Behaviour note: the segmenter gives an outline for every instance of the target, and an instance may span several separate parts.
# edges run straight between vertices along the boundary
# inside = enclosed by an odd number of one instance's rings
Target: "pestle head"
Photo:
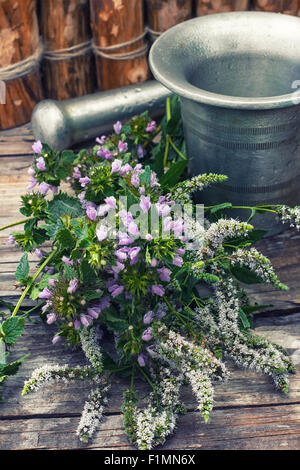
[[[31,126],[35,139],[47,144],[56,150],[61,150],[70,147],[72,144],[71,134],[69,120],[60,102],[53,100],[45,100],[36,105],[33,112],[31,120]]]

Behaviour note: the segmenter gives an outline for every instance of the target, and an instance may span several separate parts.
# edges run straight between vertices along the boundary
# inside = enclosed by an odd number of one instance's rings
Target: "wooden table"
[[[85,384],[75,384],[71,386],[55,385],[23,398],[21,392],[23,381],[28,378],[36,367],[45,364],[83,364],[83,355],[79,352],[71,354],[62,346],[52,346],[51,340],[54,329],[42,323],[36,314],[33,323],[27,323],[26,331],[11,354],[11,360],[30,352],[30,356],[24,363],[17,376],[8,379],[4,387],[5,402],[0,405],[0,449],[118,449],[127,450],[133,448],[128,441],[123,429],[121,407],[122,391],[128,386],[126,381],[116,379],[116,385],[112,387],[109,404],[102,426],[90,445],[81,445],[75,433],[88,388]],[[194,411],[195,403],[188,388],[183,392],[188,411],[185,416],[180,417],[177,431],[164,445],[163,449],[285,449],[300,449],[300,374],[291,377],[290,394],[286,396],[274,390],[270,378],[263,375],[238,369],[230,364],[231,377],[227,383],[217,384],[215,390],[215,407],[209,424],[204,424],[199,413]],[[265,254],[270,257],[282,281],[290,286],[289,292],[278,292],[269,287],[262,285],[251,289],[251,297],[254,302],[273,305],[255,317],[255,331],[287,348],[299,370],[300,358],[300,233],[287,231],[273,238],[262,241],[259,248]],[[4,225],[22,218],[18,211],[20,195],[24,193],[28,179],[27,170],[32,160],[31,146],[33,141],[29,125],[0,133],[0,226]],[[10,231],[0,232],[0,297],[15,303],[21,293],[14,287],[14,274],[20,255],[18,248],[4,245]],[[36,258],[31,254],[30,261],[33,272]],[[145,390],[147,385],[141,384],[141,388]],[[24,305],[31,305],[28,299]]]

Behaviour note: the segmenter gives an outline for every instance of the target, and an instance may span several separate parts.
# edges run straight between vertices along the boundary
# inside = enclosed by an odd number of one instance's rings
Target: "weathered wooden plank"
[[[28,379],[35,368],[45,364],[67,364],[74,365],[86,363],[82,352],[66,350],[63,345],[52,346],[51,339],[56,330],[54,326],[49,326],[39,321],[38,316],[34,315],[33,319],[35,323],[27,323],[26,330],[24,334],[17,343],[11,354],[12,360],[30,353],[30,357],[25,361],[18,374],[7,381],[4,391],[4,403],[0,404],[0,413],[1,417],[25,416],[29,417],[36,414],[71,414],[75,412],[79,413],[83,405],[89,389],[88,384],[73,383],[67,386],[60,384],[46,388],[41,391],[21,398],[21,392],[24,381]],[[269,377],[249,371],[239,369],[232,364],[228,363],[231,374],[229,381],[222,383],[217,383],[215,389],[215,408],[286,404],[300,402],[300,374],[291,376],[290,394],[285,395],[275,390]],[[271,318],[259,320],[260,325],[255,331],[266,336],[271,340],[278,339],[280,344],[287,349],[295,360],[300,373],[300,326],[299,317],[292,316],[290,324],[287,317],[284,324],[277,326],[272,325]],[[122,398],[122,391],[126,389],[129,384],[128,380],[115,377],[113,382],[117,385],[111,388],[110,395],[109,413],[120,413]],[[184,387],[183,399],[189,409],[193,409],[196,406],[189,387]],[[140,382],[138,386],[141,396],[148,394],[148,385]]]
[[[198,413],[190,412],[179,418],[177,432],[168,439],[162,449],[177,449],[186,450],[198,449],[207,450],[211,449],[252,450],[256,449],[265,450],[299,450],[300,424],[300,410],[298,404],[278,407],[248,408],[229,410],[215,410],[214,417],[212,421],[205,425]],[[90,444],[84,444],[80,443],[75,433],[79,420],[78,416],[19,420],[0,420],[0,437],[2,450],[25,449],[66,449],[71,450],[80,448],[106,450],[125,450],[134,449],[124,433],[122,416],[116,415],[108,415],[104,419],[99,430]]]

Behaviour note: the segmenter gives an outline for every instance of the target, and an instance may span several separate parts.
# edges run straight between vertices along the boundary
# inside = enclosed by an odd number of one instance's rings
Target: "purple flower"
[[[81,187],[85,188],[90,182],[90,178],[88,177],[82,177],[84,178],[80,178],[79,181],[81,185]]]
[[[36,256],[40,259],[44,256],[45,252],[41,249],[37,248],[34,252]]]
[[[93,221],[95,221],[97,217],[97,212],[96,208],[91,205],[89,205],[86,210],[86,214],[89,219]]]
[[[30,184],[26,187],[27,192],[28,191],[32,189],[36,186],[38,182],[36,178],[32,177],[30,180]]]
[[[73,172],[73,178],[78,179],[80,179],[82,176],[80,171],[78,167],[76,167],[78,166],[74,167]]]
[[[173,222],[172,227],[173,233],[179,235],[177,234],[182,234],[184,230],[184,222],[182,218],[178,218],[177,220]]]
[[[49,285],[53,287],[55,285],[56,281],[55,279],[51,278],[50,278],[48,282]]]
[[[134,240],[133,239],[129,237],[127,233],[119,232],[118,235],[119,241],[119,245],[123,246],[124,245],[128,245],[132,243],[133,243]]]
[[[141,248],[136,246],[131,248],[128,251],[128,255],[131,260],[132,260],[137,257],[139,253],[141,250]]]
[[[117,121],[114,125],[113,127],[115,134],[119,135],[121,133],[122,127],[122,123],[119,121]]]
[[[46,266],[44,270],[46,272],[50,274],[54,274],[55,271],[54,267],[48,267]]]
[[[183,263],[183,261],[182,257],[181,257],[178,255],[176,255],[173,259],[173,265],[177,266],[182,267]]]
[[[158,263],[157,259],[155,258],[153,258],[150,262],[151,267],[156,267]]]
[[[62,337],[60,336],[56,336],[58,335],[54,336],[52,340],[52,344],[55,345],[61,342],[62,342]]]
[[[88,313],[92,318],[97,319],[98,319],[100,312],[98,309],[94,308],[88,308]]]
[[[100,144],[101,145],[103,145],[105,143],[106,137],[105,135],[102,135],[101,138],[97,137],[96,140],[96,142]]]
[[[42,182],[39,186],[40,193],[43,195],[46,195],[50,189],[50,185],[44,182]]]
[[[49,325],[55,322],[57,318],[55,314],[53,313],[51,313],[47,315],[47,324],[49,324]]]
[[[81,326],[81,323],[79,319],[76,319],[74,322],[74,328],[77,330],[79,330]]]
[[[42,289],[44,290],[39,293],[39,298],[44,299],[50,299],[52,295],[51,291],[46,287],[46,288]]]
[[[115,159],[112,164],[111,167],[111,172],[112,174],[120,171],[122,166],[122,161],[118,159]]]
[[[98,237],[99,242],[101,242],[106,239],[108,234],[108,230],[106,226],[105,225],[101,225],[96,231],[97,239]]]
[[[132,170],[131,164],[130,166],[127,162],[126,164],[122,166],[120,171],[120,175],[123,176]]]
[[[155,172],[152,172],[151,174],[150,181],[150,185],[151,187],[160,186],[159,182],[158,181],[157,176]]]
[[[162,285],[152,285],[152,293],[162,297],[164,295],[165,291]]]
[[[93,319],[90,315],[82,314],[80,316],[80,320],[83,326],[87,327],[92,323]]]
[[[50,186],[50,190],[51,190],[53,194],[57,194],[58,192],[58,187],[56,186]]]
[[[107,149],[106,148],[104,149],[100,147],[97,152],[97,155],[100,157],[102,157],[107,160],[112,160],[113,156],[112,158],[112,153]]]
[[[139,235],[139,230],[137,224],[133,221],[129,223],[128,227],[128,231],[131,235],[135,236]]]
[[[7,240],[6,245],[13,245],[15,243],[15,239],[13,235],[9,235],[8,239]]]
[[[34,143],[32,146],[32,150],[33,148],[34,153],[39,154],[42,152],[42,148],[43,148],[42,144],[40,140],[39,140],[35,142]]]
[[[120,210],[118,214],[120,218],[121,218],[123,223],[126,228],[128,228],[129,224],[134,221],[131,212],[127,212],[126,210]]]
[[[114,196],[109,197],[105,198],[105,202],[109,207],[113,209],[117,209],[117,207],[116,200]]]
[[[141,367],[145,367],[147,358],[143,353],[140,353],[137,359],[138,363],[140,366]]]
[[[73,261],[69,260],[70,259],[65,256],[63,256],[62,259],[62,261],[66,264],[70,266],[73,266]]]
[[[31,167],[29,168],[27,173],[29,174],[27,175],[34,176],[35,175],[35,171],[34,168]]]
[[[143,319],[143,323],[147,325],[151,324],[153,320],[154,316],[154,312],[153,311],[149,311],[144,315]]]
[[[147,241],[151,241],[153,238],[151,234],[147,234],[145,237],[145,238]]]
[[[170,271],[169,269],[164,267],[164,268],[157,269],[160,274],[160,279],[165,282],[170,282],[171,269]]]
[[[147,197],[142,195],[140,201],[140,206],[144,213],[147,213],[149,210],[151,206],[150,197]]]
[[[137,173],[133,173],[131,177],[131,184],[135,187],[139,187],[140,183],[139,177]]]
[[[152,328],[150,327],[148,328],[143,332],[142,337],[143,340],[148,342],[149,341],[153,338],[152,332]]]
[[[36,164],[37,168],[41,171],[45,171],[46,169],[45,161],[43,157],[42,156],[40,157],[36,160]]]
[[[121,263],[118,260],[116,263],[116,266],[112,266],[112,268],[111,268],[113,273],[117,274],[123,270],[125,269],[125,265]]]
[[[152,121],[149,123],[148,124],[146,128],[146,132],[153,132],[155,130],[156,126],[156,121]]]
[[[128,257],[127,252],[128,251],[127,248],[122,248],[115,251],[115,256],[121,261],[125,261],[127,258]]]
[[[145,154],[146,156],[146,151],[142,145],[140,143],[137,148],[137,150],[138,158],[140,159],[144,158]]]
[[[185,249],[181,248],[179,248],[176,252],[176,254],[180,255],[184,255],[185,253]]]
[[[169,205],[162,203],[162,204],[158,202],[156,205],[156,206],[159,216],[163,216],[164,217],[169,215],[171,209],[170,209]]]
[[[124,290],[124,286],[120,286],[116,285],[113,287],[116,287],[112,290],[111,294],[113,298],[114,296],[114,298],[121,294]]]
[[[78,279],[75,278],[75,279],[70,280],[69,286],[67,290],[68,293],[71,294],[75,293],[78,288]]]
[[[118,149],[120,153],[125,153],[128,149],[128,145],[127,143],[120,140],[118,144]]]

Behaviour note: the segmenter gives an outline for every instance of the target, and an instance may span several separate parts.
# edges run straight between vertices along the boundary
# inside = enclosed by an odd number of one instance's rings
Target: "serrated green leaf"
[[[68,265],[65,265],[64,270],[64,276],[68,281],[70,280],[78,277],[77,271],[72,267]]]
[[[87,284],[94,281],[96,278],[97,277],[95,272],[94,270],[86,260],[83,260],[80,266],[80,269],[82,281],[83,283]]]
[[[55,219],[67,215],[73,216],[75,217],[83,214],[84,212],[81,206],[80,202],[77,198],[63,194],[58,195],[54,196],[53,200],[49,202],[48,208],[48,212],[54,220]]]
[[[22,257],[16,271],[15,275],[17,279],[21,282],[28,277],[29,272],[29,268],[28,255],[26,252]]]
[[[58,240],[60,244],[62,249],[67,248],[68,248],[72,249],[75,245],[75,241],[71,233],[67,228],[62,228],[57,234],[57,240]]]
[[[23,318],[18,317],[14,317],[6,320],[2,323],[1,328],[2,331],[4,335],[4,340],[6,344],[10,345],[14,344],[18,337],[23,333],[25,324],[25,319]]]

